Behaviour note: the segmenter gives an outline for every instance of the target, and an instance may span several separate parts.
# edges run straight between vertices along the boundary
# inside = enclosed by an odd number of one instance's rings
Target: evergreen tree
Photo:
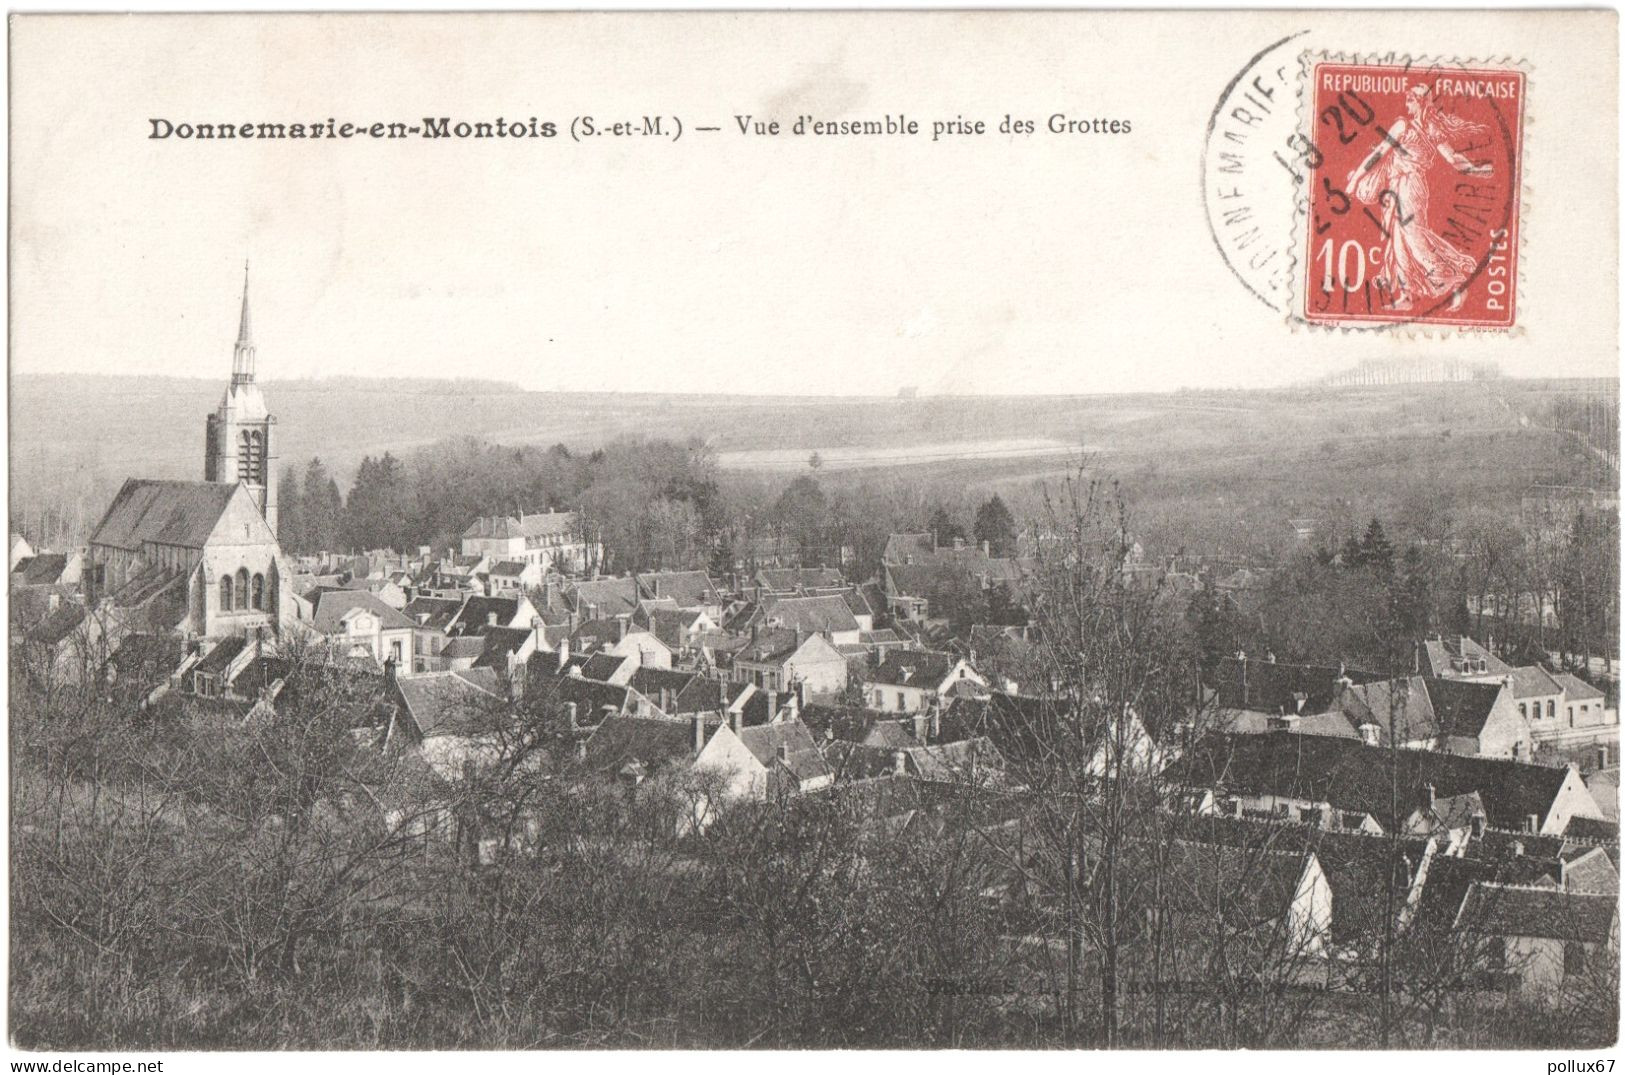
[[[278,542],[285,551],[302,552],[306,549],[301,491],[297,472],[290,463],[282,472],[278,487]]]
[[[340,526],[343,503],[335,482],[320,459],[316,457],[307,465],[301,502],[303,517],[303,534],[307,551],[337,551],[341,539]]]
[[[1014,519],[999,495],[995,494],[979,507],[974,522],[973,531],[976,542],[988,544],[991,555],[999,557],[1007,557],[1014,554],[1016,536]]]
[[[1421,639],[1432,627],[1432,583],[1419,548],[1411,544],[1404,553],[1402,570],[1395,582],[1393,608],[1396,641]]]
[[[1384,577],[1391,576],[1394,569],[1394,548],[1387,538],[1379,520],[1373,516],[1358,546],[1359,565],[1371,568]]]
[[[939,505],[932,514],[928,527],[938,547],[950,547],[956,539],[963,540],[966,536],[964,528],[949,515],[945,508]]]

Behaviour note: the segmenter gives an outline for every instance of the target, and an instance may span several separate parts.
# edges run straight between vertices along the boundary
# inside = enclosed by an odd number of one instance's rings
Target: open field
[[[971,500],[995,490],[1032,511],[1041,485],[1073,472],[1080,457],[1124,480],[1149,523],[1187,532],[1186,540],[1205,544],[1220,531],[1254,528],[1278,531],[1289,517],[1312,516],[1335,524],[1376,514],[1431,519],[1515,510],[1520,492],[1533,482],[1606,483],[1618,480],[1566,437],[1523,421],[1554,394],[1595,386],[1522,381],[1080,397],[777,398],[757,396],[533,393],[484,382],[337,379],[265,383],[267,396],[279,420],[278,463],[300,465],[320,455],[346,487],[363,455],[390,452],[407,457],[446,439],[469,436],[509,445],[561,443],[580,452],[626,436],[706,441],[735,480],[781,484],[820,455],[819,480],[833,491],[849,483],[904,481],[939,501]],[[12,383],[13,512],[29,517],[49,502],[91,524],[126,476],[197,477],[201,471],[203,418],[219,400],[220,384],[201,380],[19,375]]]

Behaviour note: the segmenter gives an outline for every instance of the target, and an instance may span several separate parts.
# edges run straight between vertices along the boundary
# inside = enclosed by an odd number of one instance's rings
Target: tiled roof
[[[574,584],[572,593],[575,609],[583,618],[605,618],[632,613],[637,609],[638,597],[636,581],[630,577],[581,581]]]
[[[78,602],[68,601],[62,603],[28,628],[25,636],[28,641],[47,646],[55,646],[74,632],[85,619],[85,609]]]
[[[520,597],[489,597],[475,594],[465,599],[457,615],[446,629],[451,634],[483,635],[491,626],[508,627],[518,614]]]
[[[1217,692],[1217,703],[1221,708],[1251,710],[1272,713],[1302,714],[1321,713],[1331,708],[1337,696],[1339,678],[1346,677],[1355,684],[1367,683],[1383,678],[1376,674],[1332,666],[1288,664],[1253,658],[1223,658],[1204,673],[1204,682]]]
[[[958,663],[956,658],[951,655],[932,651],[900,651],[889,654],[883,663],[868,677],[868,682],[889,686],[905,685],[916,688],[934,690],[939,687]]]
[[[138,479],[126,480],[92,535],[91,544],[134,550],[149,542],[196,549],[203,547],[239,486],[231,483]]]
[[[1570,769],[1420,750],[1394,750],[1367,746],[1355,740],[1277,732],[1252,735],[1215,735],[1202,740],[1169,768],[1169,777],[1192,787],[1213,787],[1244,794],[1272,794],[1330,804],[1337,809],[1371,814],[1386,828],[1393,828],[1391,785],[1397,779],[1401,817],[1408,816],[1429,783],[1439,797],[1479,792],[1491,825],[1507,829],[1523,829],[1528,814],[1545,821],[1569,774]]]
[[[648,773],[668,764],[687,764],[694,756],[694,731],[690,721],[616,716],[603,721],[587,742],[586,762],[591,768],[615,773],[634,763]]]
[[[312,622],[315,628],[324,634],[333,634],[342,630],[345,621],[353,612],[362,611],[376,616],[384,629],[414,628],[416,622],[399,610],[392,608],[368,590],[340,590],[324,590],[313,594]]]
[[[1006,762],[991,741],[984,736],[955,742],[909,748],[905,751],[911,772],[923,780],[961,785],[985,786],[1002,782]]]
[[[516,561],[503,561],[495,564],[488,570],[491,576],[510,578],[516,578],[522,576],[532,565]]]
[[[1440,676],[1490,674],[1501,675],[1511,671],[1510,667],[1470,637],[1458,635],[1422,642],[1419,654],[1422,674]]]
[[[531,631],[524,628],[488,628],[483,636],[483,647],[473,667],[478,668],[493,668],[506,671],[508,667],[508,658],[519,651],[531,637]]]
[[[704,571],[666,571],[635,576],[638,587],[644,597],[663,600],[672,598],[678,607],[689,608],[704,606],[719,605],[721,601],[720,595]]]
[[[793,655],[805,641],[805,637],[790,629],[770,629],[758,631],[736,655],[737,660],[772,664],[781,663]]]
[[[1549,674],[1538,666],[1530,665],[1513,668],[1510,674],[1513,681],[1514,697],[1520,699],[1531,697],[1554,695],[1562,692],[1562,686]]]
[[[787,593],[799,590],[823,587],[837,587],[845,584],[839,569],[822,567],[805,567],[801,568],[760,568],[756,576],[757,583],[769,591]]]
[[[716,683],[695,673],[656,668],[640,667],[633,674],[628,685],[656,704],[660,705],[663,690],[667,692],[666,712],[671,715],[717,710],[721,708],[721,698]]]
[[[791,629],[799,629],[807,633],[858,632],[859,625],[847,603],[839,596],[767,599],[762,606],[766,624]]]
[[[433,629],[443,630],[451,623],[463,606],[463,600],[453,598],[418,597],[409,602],[402,611],[415,625]]]
[[[1472,885],[1462,906],[1456,925],[1465,931],[1501,937],[1525,937],[1602,944],[1609,942],[1617,915],[1617,896],[1584,894],[1558,889],[1478,882]]]
[[[772,768],[776,761],[782,761],[795,777],[802,782],[832,776],[832,772],[806,726],[797,718],[753,726],[743,727],[739,733],[739,738],[764,767]]]
[[[245,648],[247,641],[242,635],[221,640],[194,666],[193,671],[206,674],[218,675],[223,673],[229,665]]]
[[[1426,850],[1426,840],[1335,830],[1300,823],[1267,821],[1211,815],[1182,818],[1175,815],[1169,819],[1179,826],[1179,838],[1227,845],[1259,852],[1314,853],[1332,890],[1332,938],[1342,942],[1381,936],[1385,929],[1390,885],[1394,893],[1396,920]]]
[[[27,585],[52,585],[59,581],[67,565],[68,555],[59,553],[43,553],[19,562],[12,574],[20,577],[20,581]]]
[[[906,558],[929,556],[935,553],[935,542],[931,533],[894,533],[889,536],[882,554],[882,562],[888,564],[903,564]]]
[[[499,681],[488,669],[430,673],[395,678],[393,684],[397,696],[422,737],[447,734],[462,735],[484,731],[503,700]]]
[[[600,652],[589,657],[581,666],[581,675],[586,679],[604,682],[608,682],[610,678],[617,673],[630,658]]]
[[[1584,701],[1599,700],[1605,697],[1604,693],[1594,686],[1569,673],[1559,672],[1553,676],[1565,692],[1568,701]]]
[[[523,515],[519,518],[505,516],[483,517],[476,519],[462,535],[466,538],[531,538],[568,535],[576,529],[576,512],[550,512]]]

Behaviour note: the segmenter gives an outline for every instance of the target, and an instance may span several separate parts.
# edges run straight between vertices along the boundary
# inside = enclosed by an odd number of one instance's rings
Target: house
[[[1466,635],[1455,635],[1450,637],[1437,636],[1418,643],[1417,666],[1416,670],[1419,674],[1441,678],[1501,677],[1510,673],[1512,668],[1497,657],[1488,649]]]
[[[805,793],[830,786],[834,781],[834,773],[819,750],[809,730],[799,719],[791,718],[754,726],[719,725],[694,761],[695,772],[715,774],[723,779],[722,796],[726,799],[744,798],[760,800],[785,794]]]
[[[634,669],[626,684],[631,690],[667,715],[673,717],[686,717],[698,713],[719,713],[723,706],[722,694],[717,683],[695,673],[641,666]]]
[[[758,607],[749,625],[775,629],[788,629],[805,635],[820,634],[836,646],[859,644],[864,629],[842,596],[767,597]]]
[[[924,713],[901,717],[868,709],[839,705],[810,703],[801,707],[799,717],[820,742],[842,741],[888,751],[905,749],[926,744],[932,737],[932,716]]]
[[[644,630],[627,631],[617,640],[604,648],[603,652],[633,659],[636,667],[671,669],[673,662],[672,650],[654,634]]]
[[[1324,956],[1331,942],[1335,902],[1329,881],[1315,851],[1246,848],[1227,843],[1175,840],[1155,854],[1140,850],[1147,867],[1159,870],[1161,899],[1147,899],[1149,918],[1166,912],[1174,949],[1171,977],[1203,977],[1213,973],[1212,958],[1247,961],[1246,974],[1269,963],[1287,969]]]
[[[15,571],[19,561],[34,556],[35,551],[29,542],[20,534],[13,532],[10,534],[9,549],[8,572]]]
[[[698,609],[662,608],[645,608],[633,621],[648,629],[675,654],[698,647],[703,636],[718,630],[718,623],[708,612]]]
[[[1544,887],[1478,882],[1470,887],[1455,921],[1456,931],[1483,946],[1478,955],[1484,968],[1509,975],[1520,993],[1543,999],[1557,1000],[1565,983],[1598,968],[1609,974],[1618,966],[1618,901],[1615,895],[1581,893]]]
[[[758,570],[752,580],[757,591],[757,597],[780,596],[790,596],[817,589],[837,589],[847,584],[839,569],[827,567],[804,567],[784,568],[766,567]]]
[[[544,570],[539,564],[530,561],[502,560],[491,564],[486,574],[486,595],[496,597],[509,597],[525,593],[540,586],[544,577]]]
[[[76,550],[66,553],[41,553],[21,560],[12,567],[10,581],[11,587],[63,587],[76,590],[82,580],[84,561],[84,555]]]
[[[985,688],[986,682],[966,661],[943,653],[928,651],[898,651],[888,656],[870,675],[863,687],[869,708],[889,712],[912,713],[943,706],[956,686],[962,683],[972,683]]]
[[[507,698],[499,677],[490,669],[431,672],[413,677],[394,677],[390,682],[389,697],[392,707],[384,738],[385,749],[397,750],[416,749],[443,780],[461,779],[468,764],[487,764],[499,756],[503,720],[507,712]]]
[[[441,655],[450,637],[448,629],[463,608],[464,598],[432,597],[419,596],[410,601],[401,612],[413,622],[413,656],[412,671],[417,672],[442,670]]]
[[[1243,854],[1313,854],[1330,892],[1329,929],[1322,936],[1323,946],[1371,953],[1384,943],[1390,926],[1403,929],[1414,916],[1442,847],[1439,841],[1409,836],[1396,838],[1360,831],[1329,830],[1318,825],[1207,815],[1174,824],[1173,839],[1202,844],[1221,844],[1243,849]]]
[[[710,726],[700,716],[689,720],[678,720],[617,715],[602,720],[584,746],[583,759],[589,769],[628,784],[642,784],[661,774],[688,773],[705,746]]]
[[[637,581],[633,576],[622,578],[610,578],[576,581],[566,592],[567,599],[580,620],[584,621],[632,616],[638,609],[640,600]]]
[[[131,479],[125,482],[92,533],[84,571],[91,602],[125,610],[147,607],[162,598],[174,611],[174,630],[210,639],[253,633],[257,629],[277,630],[294,618],[287,581],[292,576],[274,535],[248,486],[240,483]]]
[[[670,601],[674,609],[706,613],[714,623],[721,620],[723,603],[722,596],[710,578],[702,571],[665,571],[634,575],[639,597],[650,601]]]
[[[445,634],[449,637],[464,635],[483,635],[488,628],[531,628],[539,618],[533,605],[522,592],[505,596],[468,595],[462,602],[457,612],[446,625]]]
[[[1489,827],[1533,833],[1562,833],[1572,817],[1601,817],[1577,769],[1420,750],[1393,750],[1365,745],[1360,740],[1277,731],[1257,734],[1220,734],[1204,737],[1164,770],[1165,778],[1189,791],[1199,811],[1313,822],[1329,828],[1370,828],[1393,833],[1428,797],[1449,797],[1478,792]]]
[[[1419,645],[1419,664],[1441,678],[1504,682],[1510,685],[1519,714],[1527,720],[1532,738],[1538,747],[1559,749],[1593,743],[1618,744],[1618,711],[1605,709],[1603,693],[1572,674],[1551,672],[1537,665],[1511,667],[1494,656],[1489,650],[1464,635],[1429,640]]]
[[[339,652],[351,656],[365,654],[382,667],[389,663],[399,670],[413,668],[415,623],[405,613],[390,607],[368,590],[321,590],[312,595],[312,618],[308,627]]]
[[[1530,760],[1535,750],[1529,723],[1514,703],[1514,690],[1505,680],[1488,682],[1416,676],[1346,686],[1334,704],[1369,744],[1385,744],[1392,741],[1405,748],[1439,750],[1460,754]]]
[[[786,628],[753,632],[750,642],[733,654],[731,678],[734,683],[749,683],[766,690],[781,691],[798,685],[809,700],[839,695],[846,689],[848,670],[846,658],[830,641],[818,634],[802,634]]]
[[[462,536],[463,555],[488,557],[495,561],[520,561],[534,565],[544,572],[555,571],[564,574],[576,574],[591,569],[602,560],[602,545],[586,539],[577,512],[551,512],[475,519]]]

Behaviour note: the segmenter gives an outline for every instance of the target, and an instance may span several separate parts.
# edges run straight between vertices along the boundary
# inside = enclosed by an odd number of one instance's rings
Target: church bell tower
[[[248,285],[248,267],[246,263],[238,339],[234,347],[232,377],[219,406],[207,419],[206,434],[205,480],[212,482],[239,482],[247,487],[274,534],[277,528],[274,435],[276,418],[269,414],[261,389],[255,382],[255,348],[252,341]]]

